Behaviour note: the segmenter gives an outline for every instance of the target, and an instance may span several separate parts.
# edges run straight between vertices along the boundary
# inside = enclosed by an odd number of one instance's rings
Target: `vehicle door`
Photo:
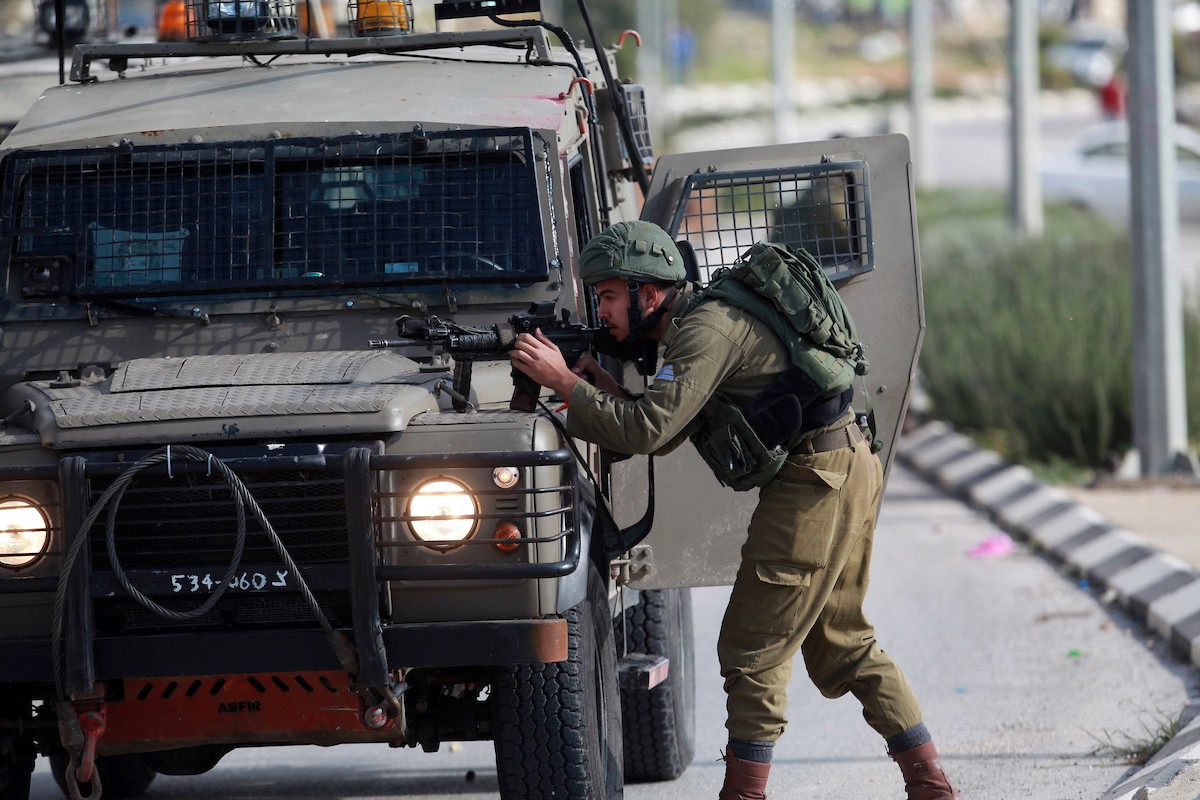
[[[924,325],[912,172],[907,138],[895,135],[664,156],[658,160],[641,217],[658,224],[692,247],[701,281],[721,266],[729,265],[755,241],[765,239],[805,248],[822,264],[850,308],[870,363],[869,374],[855,382],[854,409],[872,414],[886,478],[909,401]],[[641,589],[731,584],[758,491],[736,492],[720,485],[691,445],[685,445],[670,455],[654,459],[656,513],[652,531],[633,556],[630,585]],[[646,458],[634,458],[612,465],[611,483],[618,522],[627,525],[641,513],[647,493]]]

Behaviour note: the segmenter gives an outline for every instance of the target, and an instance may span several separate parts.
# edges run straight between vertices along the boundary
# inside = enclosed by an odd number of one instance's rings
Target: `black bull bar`
[[[391,581],[523,580],[562,577],[575,572],[581,561],[581,528],[590,522],[590,503],[584,499],[571,451],[503,451],[457,454],[380,454],[371,447],[350,446],[342,452],[295,456],[232,455],[220,460],[240,476],[286,470],[342,475],[349,567],[314,569],[314,579],[325,589],[346,589],[350,595],[352,627],[343,630],[357,645],[360,683],[382,686],[390,668],[480,666],[558,661],[566,657],[566,621],[561,618],[382,624],[380,607],[381,583]],[[389,470],[459,470],[494,466],[562,467],[560,486],[519,490],[528,493],[558,492],[565,501],[552,511],[532,511],[528,505],[506,517],[524,518],[530,525],[537,517],[556,516],[563,522],[555,536],[508,539],[506,544],[533,545],[562,541],[562,557],[545,563],[515,560],[438,564],[381,564],[377,521],[380,495],[376,473]],[[89,691],[97,679],[201,674],[238,674],[284,670],[327,670],[341,667],[320,629],[225,630],[184,631],[134,635],[97,635],[91,603],[114,592],[112,575],[93,570],[88,546],[82,546],[80,558],[68,577],[63,625],[63,684],[69,695]],[[68,554],[91,508],[92,482],[115,478],[131,466],[130,462],[69,456],[52,466],[0,468],[0,480],[58,479],[62,495],[61,553]],[[54,679],[50,637],[4,641],[6,656],[0,664],[0,682],[43,683]],[[28,577],[0,581],[0,594],[47,593],[58,589],[58,577]],[[146,475],[199,476],[212,472],[205,464],[184,460],[146,470]],[[87,535],[94,538],[106,522],[102,512]],[[132,578],[153,576],[157,570],[129,570]],[[476,538],[470,546],[495,544],[495,540]]]

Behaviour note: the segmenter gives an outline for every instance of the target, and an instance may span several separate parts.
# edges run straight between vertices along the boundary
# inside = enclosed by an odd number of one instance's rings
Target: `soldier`
[[[717,645],[727,699],[728,746],[722,800],[763,799],[774,745],[785,729],[786,690],[795,653],[800,650],[812,681],[826,697],[837,698],[851,691],[862,704],[866,721],[886,740],[887,751],[901,768],[909,800],[942,800],[958,797],[943,771],[916,698],[904,674],[878,644],[863,611],[883,468],[854,421],[851,389],[829,400],[807,384],[793,387],[802,408],[801,425],[787,437],[789,457],[777,475],[762,487]],[[514,366],[568,401],[567,432],[619,452],[640,454],[669,452],[698,431],[705,406],[718,399],[746,407],[791,366],[787,348],[764,321],[720,299],[695,302],[678,247],[664,230],[648,222],[616,223],[590,241],[581,252],[581,278],[597,292],[600,319],[621,343],[647,337],[664,345],[662,366],[643,396],[633,396],[588,356],[570,369],[553,343],[539,334],[519,336],[511,356]]]

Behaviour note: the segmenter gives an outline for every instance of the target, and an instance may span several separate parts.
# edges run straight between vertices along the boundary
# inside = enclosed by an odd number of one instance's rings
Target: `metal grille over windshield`
[[[808,251],[817,259],[832,280],[840,280],[875,268],[871,225],[868,165],[862,161],[821,164],[807,167],[753,171],[696,173],[687,177],[672,229],[676,238],[692,244],[702,280],[707,281],[716,269],[731,265],[755,242],[765,240]]]
[[[547,190],[537,174],[535,148],[547,145],[524,130],[478,130],[458,132],[194,145],[132,147],[52,153],[26,151],[9,156],[3,187],[14,217],[5,220],[3,234],[27,299],[75,292],[87,295],[142,295],[427,282],[524,283],[546,276],[548,270],[539,193]]]

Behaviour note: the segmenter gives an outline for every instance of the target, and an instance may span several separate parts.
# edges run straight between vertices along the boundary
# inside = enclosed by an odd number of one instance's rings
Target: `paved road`
[[[971,800],[1094,800],[1128,770],[1119,760],[1090,753],[1102,739],[1139,735],[1138,720],[1153,728],[1158,712],[1175,714],[1187,701],[1191,670],[1163,652],[1156,642],[1040,558],[1022,550],[1000,559],[977,559],[965,553],[996,532],[980,515],[898,467],[893,474],[878,535],[875,576],[869,607],[883,643],[905,667],[924,701],[927,720],[939,739],[948,766]],[[245,750],[233,754],[207,776],[159,778],[147,798],[154,800],[373,798],[497,797],[496,779],[489,745],[472,743],[433,754],[374,746]],[[791,728],[778,748],[771,795],[775,800],[900,796],[898,771],[883,754],[882,744],[862,721],[854,700],[825,701],[807,683],[801,670],[791,689]],[[698,742],[696,762],[678,782],[630,787],[625,795],[632,800],[715,798],[722,772],[717,758],[724,741],[722,696],[714,655],[715,632],[728,592],[726,588],[695,590]],[[33,787],[33,800],[56,800],[60,795],[41,764]]]

